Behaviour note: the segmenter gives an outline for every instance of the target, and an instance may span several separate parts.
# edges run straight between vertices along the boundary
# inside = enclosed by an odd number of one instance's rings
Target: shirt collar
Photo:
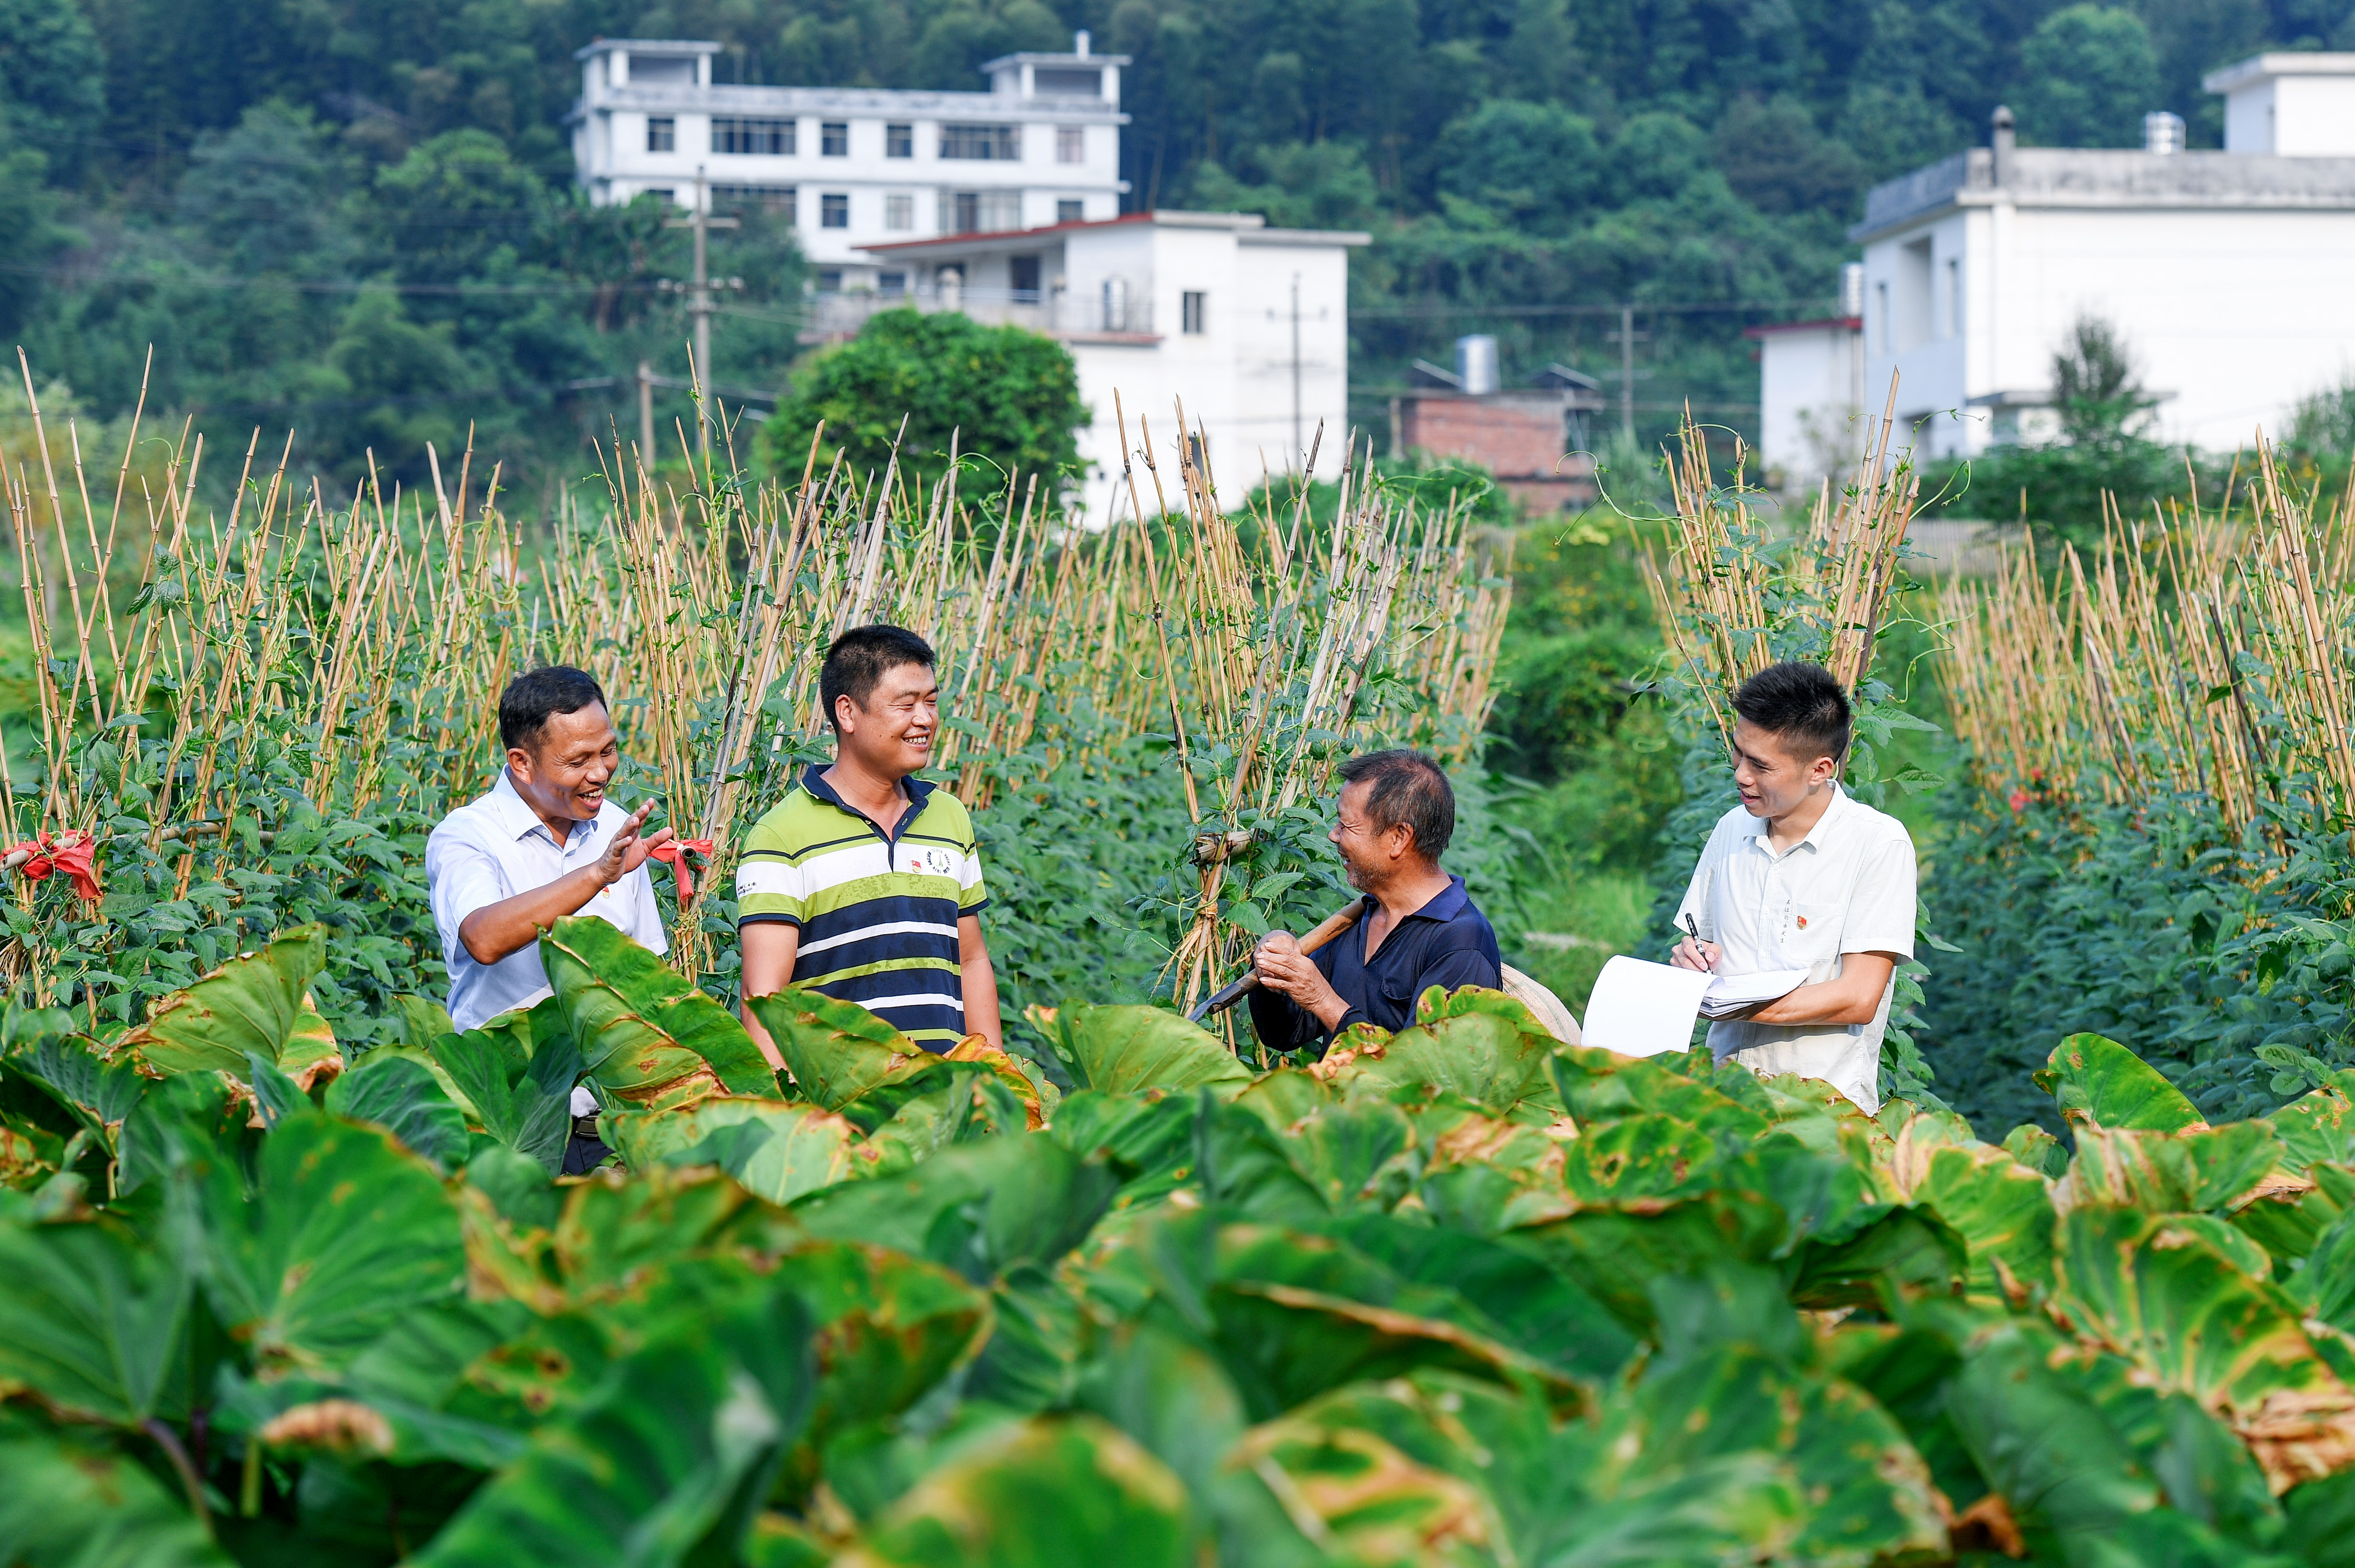
[[[863,820],[868,820],[865,814],[849,805],[823,776],[823,771],[817,764],[810,764],[805,769],[802,781],[803,787],[815,797]],[[903,824],[923,809],[926,797],[936,785],[911,773],[902,777],[900,784],[909,804],[909,812],[902,819]]]
[[[1833,795],[1824,812],[1791,853],[1800,848],[1812,846],[1820,852],[1831,829],[1849,806],[1849,799],[1843,787],[1836,779],[1832,784]],[[1761,849],[1771,856],[1774,853],[1769,839],[1769,823],[1764,817],[1752,818],[1750,835]]]
[[[502,831],[511,839],[517,840],[528,836],[536,828],[547,833],[546,823],[515,788],[509,772],[502,766],[497,780],[486,798]],[[547,835],[561,848],[581,827],[592,825],[576,825],[564,840],[555,840],[552,834]]]
[[[1404,919],[1425,919],[1443,923],[1453,921],[1464,913],[1471,902],[1462,876],[1449,874],[1447,886]],[[1362,901],[1361,919],[1372,913],[1379,902],[1372,894],[1366,894]]]

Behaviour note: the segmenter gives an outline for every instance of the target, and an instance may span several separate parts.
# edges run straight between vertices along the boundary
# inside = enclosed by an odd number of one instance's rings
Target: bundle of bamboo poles
[[[1918,475],[1891,447],[1896,387],[1892,379],[1890,400],[1851,479],[1836,493],[1828,477],[1817,491],[1806,531],[1795,539],[1776,539],[1762,525],[1740,483],[1722,487],[1715,476],[1705,432],[1687,416],[1668,474],[1676,506],[1666,561],[1647,556],[1647,579],[1659,624],[1683,677],[1698,688],[1717,730],[1730,739],[1731,726],[1720,695],[1774,662],[1796,657],[1820,662],[1851,691],[1870,674],[1881,623],[1898,577],[1907,532],[1918,500]],[[1745,455],[1737,439],[1732,471],[1740,475]]]
[[[719,843],[712,880],[795,760],[825,749],[815,683],[826,644],[849,625],[885,620],[919,631],[938,649],[945,709],[935,768],[972,802],[1141,733],[1170,734],[1189,813],[1212,837],[1248,803],[1287,805],[1326,787],[1339,736],[1350,746],[1413,741],[1461,757],[1485,723],[1507,605],[1492,541],[1476,538],[1462,509],[1427,510],[1382,490],[1363,464],[1349,478],[1337,523],[1316,526],[1302,498],[1247,527],[1220,509],[1198,432],[1167,458],[1141,426],[1125,518],[1096,532],[1071,528],[1034,477],[962,496],[957,464],[931,487],[835,465],[762,485],[714,481],[685,496],[655,484],[634,449],[603,451],[608,492],[594,507],[570,496],[546,524],[521,525],[498,507],[498,475],[429,453],[430,485],[406,490],[376,475],[337,498],[250,442],[226,519],[197,504],[204,442],[184,431],[160,484],[119,482],[112,510],[93,505],[77,448],[69,471],[0,462],[36,669],[37,822],[6,780],[10,833],[87,826],[89,772],[73,764],[78,742],[107,734],[160,776],[145,837],[149,853],[176,855],[183,895],[248,807],[257,746],[296,748],[312,805],[327,816],[388,807],[431,818],[489,785],[499,767],[495,696],[511,676],[546,661],[584,665],[606,686],[631,767],[617,790],[661,794],[673,826]],[[690,971],[709,955],[691,913],[681,918],[674,950]],[[1218,936],[1215,876],[1203,881],[1204,924]]]
[[[1998,790],[2090,795],[2115,803],[2159,793],[2204,796],[2234,836],[2271,808],[2332,824],[2355,816],[2355,498],[2316,511],[2284,485],[2270,450],[2262,450],[2235,521],[2229,496],[2212,511],[2193,501],[2144,525],[2111,515],[2103,546],[2089,556],[2064,545],[2055,560],[2041,561],[2026,545],[2012,550],[1990,585],[1950,581],[1943,598],[1953,646],[1945,669],[1955,728]]]

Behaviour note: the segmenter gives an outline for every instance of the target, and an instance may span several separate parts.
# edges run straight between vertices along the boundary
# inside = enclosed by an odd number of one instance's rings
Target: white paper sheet
[[[1755,973],[1742,976],[1715,975],[1702,998],[1700,1009],[1702,1015],[1715,1019],[1749,1007],[1783,997],[1807,981],[1809,971],[1800,969]]]
[[[1703,996],[1714,978],[1707,974],[1618,955],[1608,960],[1595,983],[1582,1026],[1583,1044],[1630,1056],[1644,1056],[1687,1050]]]

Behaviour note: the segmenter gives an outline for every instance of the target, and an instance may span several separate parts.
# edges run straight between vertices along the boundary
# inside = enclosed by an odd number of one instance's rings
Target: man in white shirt
[[[1708,1040],[1718,1061],[1732,1057],[1762,1074],[1788,1073],[1827,1081],[1868,1113],[1878,1111],[1880,1050],[1891,1004],[1895,967],[1913,956],[1917,869],[1911,837],[1901,823],[1847,795],[1837,781],[1850,739],[1850,704],[1836,680],[1819,665],[1790,661],[1758,673],[1736,692],[1732,757],[1740,805],[1719,821],[1700,859],[1676,920],[1684,935],[1671,959],[1677,966],[1730,976],[1805,969],[1807,982],[1740,1018],[1712,1023]]]
[[[605,789],[618,765],[618,746],[602,691],[591,676],[560,665],[534,670],[511,681],[500,699],[499,721],[507,765],[490,792],[448,815],[428,839],[426,864],[430,898],[451,983],[449,1010],[456,1029],[469,1029],[508,1009],[533,1005],[551,993],[537,941],[559,917],[583,913],[601,917],[656,954],[667,952],[666,933],[645,860],[672,835],[669,828],[641,836],[651,801],[632,815],[606,798]],[[584,1088],[573,1091],[575,1118],[593,1115],[597,1102]]]

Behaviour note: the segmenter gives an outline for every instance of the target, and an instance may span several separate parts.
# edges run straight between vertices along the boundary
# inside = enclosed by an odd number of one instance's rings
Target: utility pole
[[[666,227],[691,229],[693,235],[692,270],[688,311],[693,322],[693,380],[698,390],[698,454],[708,462],[709,453],[709,319],[712,313],[708,269],[708,231],[713,229],[732,229],[740,226],[737,218],[715,218],[710,215],[706,171],[699,165],[696,179],[692,214],[686,219],[671,219]],[[646,428],[651,429],[650,415],[645,420]]]
[[[1622,303],[1620,328],[1615,332],[1605,334],[1606,339],[1615,341],[1620,345],[1622,363],[1620,371],[1623,437],[1631,446],[1635,442],[1635,431],[1633,390],[1636,375],[1634,365],[1634,348],[1636,342],[1649,340],[1649,332],[1637,333],[1633,325],[1634,309],[1632,303]]]

